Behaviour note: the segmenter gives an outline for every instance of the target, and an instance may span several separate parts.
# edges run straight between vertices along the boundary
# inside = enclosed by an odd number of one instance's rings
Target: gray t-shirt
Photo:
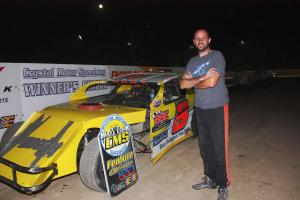
[[[206,109],[210,109],[217,108],[229,103],[228,91],[225,84],[225,60],[223,54],[219,51],[213,50],[206,55],[202,57],[198,55],[190,59],[186,67],[186,71],[192,73],[193,78],[201,76],[207,73],[210,68],[216,68],[221,75],[219,80],[215,87],[212,88],[200,89],[195,88],[195,106],[199,108]]]

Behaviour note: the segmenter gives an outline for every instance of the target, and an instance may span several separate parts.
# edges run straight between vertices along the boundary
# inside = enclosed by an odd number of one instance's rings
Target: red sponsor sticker
[[[170,112],[167,110],[163,111],[161,111],[154,114],[155,115],[154,117],[154,121],[155,125],[156,125],[168,120],[169,118],[168,113]]]
[[[16,115],[12,115],[8,116],[4,116],[0,117],[0,129],[8,128],[14,124],[15,116]]]
[[[111,78],[113,78],[128,74],[140,72],[141,71],[112,71]]]
[[[188,120],[189,114],[189,103],[186,99],[185,101],[179,103],[176,108],[177,113],[175,117],[172,129],[172,134],[174,134],[183,129],[186,125]]]
[[[188,120],[189,115],[189,111],[187,108],[185,111],[175,117],[173,124],[172,130],[172,134],[176,134],[179,131],[183,129],[186,125]]]
[[[189,102],[186,100],[178,104],[176,109],[177,113],[181,113],[187,109],[189,108]]]

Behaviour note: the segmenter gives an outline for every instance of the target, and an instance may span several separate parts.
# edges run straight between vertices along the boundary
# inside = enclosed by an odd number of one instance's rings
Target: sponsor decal
[[[8,98],[0,98],[0,103],[8,103]]]
[[[0,66],[0,73],[5,67]]]
[[[185,101],[179,102],[176,106],[176,115],[173,123],[172,130],[172,134],[176,134],[179,131],[183,129],[186,125],[188,120],[189,114],[189,104],[188,100],[183,100]]]
[[[159,147],[161,151],[163,148],[167,146],[178,138],[184,135],[190,131],[190,128],[186,128],[188,129],[184,129],[180,131],[179,131],[171,137],[159,144]]]
[[[153,107],[155,108],[160,106],[161,104],[161,100],[156,100],[154,101],[153,102]]]
[[[100,77],[98,76],[105,77],[106,75],[106,70],[104,69],[93,69],[91,70],[87,69],[79,68],[78,72],[78,76],[85,77],[95,76]]]
[[[113,78],[128,74],[140,72],[141,71],[112,71],[111,78]]]
[[[12,115],[8,116],[4,116],[0,117],[0,129],[8,128],[14,124],[15,119],[15,115]]]
[[[48,69],[45,68],[40,70],[36,69],[33,70],[29,68],[24,68],[23,71],[23,78],[26,79],[30,79],[47,78],[54,78],[55,76],[54,72],[55,74],[54,68]]]
[[[100,152],[103,165],[104,173],[106,182],[107,190],[110,196],[116,196],[130,187],[135,184],[138,178],[136,165],[135,162],[135,157],[133,143],[131,135],[131,130],[129,125],[121,116],[113,114],[107,117],[101,125],[100,130],[98,137],[99,144],[100,148]]]
[[[53,95],[63,94],[72,93],[76,91],[80,86],[80,85],[79,81],[62,81],[60,82],[50,82],[30,83],[24,83],[23,85],[25,96],[26,97],[44,96]],[[92,87],[88,89],[88,91],[99,90],[104,90],[108,88],[108,85],[104,84],[100,84]],[[83,80],[82,82],[82,86],[91,82],[95,80]]]
[[[126,168],[118,171],[119,180],[121,180],[121,181],[125,179],[131,175],[133,175],[135,173],[135,169],[133,165],[131,165]]]
[[[184,111],[189,108],[189,104],[188,100],[185,100],[185,101],[178,103],[176,107],[176,112],[179,114],[183,112]]]
[[[138,177],[136,173],[134,174],[133,175],[128,177],[127,179],[126,177],[126,180],[121,182],[118,184],[112,184],[111,187],[111,191],[114,193],[118,193],[123,189],[127,187],[128,185],[132,185],[132,183],[135,183],[137,181]]]
[[[77,70],[67,69],[61,68],[57,68],[57,76],[60,77],[76,77],[77,75]]]
[[[100,129],[100,138],[101,144],[104,149],[109,155],[114,156],[119,156],[124,153],[127,149],[129,142],[129,134],[130,128],[126,121],[120,116],[118,115],[109,115],[105,120]]]
[[[152,117],[154,120],[154,127],[152,128],[152,132],[155,132],[165,127],[169,126],[170,122],[169,117],[169,110],[164,110],[166,111],[158,111],[153,114]]]
[[[61,68],[50,68],[36,69],[24,68],[23,71],[23,78],[26,79],[31,79],[48,78],[52,78],[71,77],[105,77],[106,75],[106,70],[104,69],[95,69],[97,68],[91,69],[87,69],[81,68],[77,69]]]
[[[112,184],[111,186],[111,190],[113,193],[117,193],[126,187],[126,185],[125,181],[123,181],[118,184]]]
[[[135,174],[134,172],[134,175],[133,173],[131,177],[130,175],[128,178],[127,177],[125,183],[126,181],[126,185],[131,185],[131,184],[136,182],[138,177],[136,172]]]
[[[168,137],[168,130],[166,130],[164,131],[158,135],[154,137],[153,138],[152,142],[154,147],[155,146],[156,146],[160,143],[165,139]]]
[[[43,96],[50,95],[63,94],[75,92],[79,87],[79,82],[77,81],[64,81],[60,82],[52,82],[32,83],[24,83],[23,85],[25,96],[26,97]]]
[[[5,86],[3,92],[11,92],[11,88],[14,86]]]
[[[120,165],[116,165],[116,166],[111,168],[109,172],[109,176],[112,176],[118,173],[118,171],[119,171],[130,166],[131,165],[133,165],[133,161],[131,160],[127,161],[124,162],[119,164]]]
[[[133,152],[130,152],[126,153],[120,156],[115,159],[108,160],[106,163],[108,165],[106,165],[108,170],[112,168],[118,167],[121,168],[120,165],[132,159],[133,157]]]

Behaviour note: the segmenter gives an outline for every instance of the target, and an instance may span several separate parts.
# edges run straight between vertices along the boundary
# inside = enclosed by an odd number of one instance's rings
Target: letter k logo
[[[3,92],[11,92],[11,88],[14,86],[7,86],[5,87]]]

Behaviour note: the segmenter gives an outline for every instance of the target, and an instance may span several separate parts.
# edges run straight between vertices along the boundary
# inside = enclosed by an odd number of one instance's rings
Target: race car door
[[[152,151],[151,158],[152,163],[156,163],[164,154],[174,146],[192,135],[191,128],[191,123],[192,109],[189,109],[189,102],[186,98],[186,90],[181,90],[179,86],[179,82],[176,78],[165,83],[160,89],[157,95],[153,101],[151,105],[150,120],[150,143]]]

